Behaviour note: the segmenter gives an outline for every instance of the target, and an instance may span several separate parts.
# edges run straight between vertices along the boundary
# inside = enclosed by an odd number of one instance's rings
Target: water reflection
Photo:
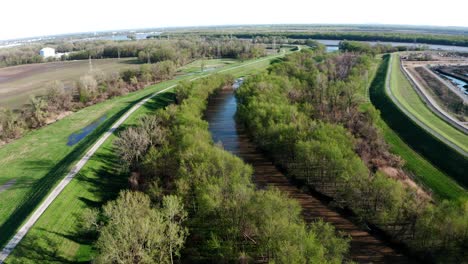
[[[107,115],[104,115],[84,128],[79,131],[72,134],[68,137],[68,141],[67,144],[68,146],[72,146],[74,145],[91,133],[93,131],[103,122],[107,119]]]

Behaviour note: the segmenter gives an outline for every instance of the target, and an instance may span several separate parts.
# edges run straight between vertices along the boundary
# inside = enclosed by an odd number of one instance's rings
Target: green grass
[[[24,65],[2,68],[0,70],[0,77],[10,77],[7,81],[0,82],[0,106],[5,107],[16,108],[28,102],[30,95],[40,95],[45,93],[50,83],[55,80],[60,80],[64,83],[66,87],[70,87],[82,76],[89,72],[89,60],[80,60],[78,61],[56,62]],[[126,58],[124,59],[106,59],[92,60],[93,72],[118,72],[124,69],[140,67],[134,58]]]
[[[400,63],[398,55],[393,55],[392,71],[390,85],[392,93],[402,106],[414,116],[433,130],[465,151],[468,151],[468,135],[455,128],[440,118],[426,106],[409,82],[404,74],[400,71]]]
[[[463,170],[467,168],[467,163],[466,159],[460,159],[459,154],[436,139],[414,123],[402,113],[385,93],[385,83],[389,60],[389,56],[385,56],[378,69],[370,90],[370,98],[375,107],[380,110],[382,119],[378,123],[386,142],[389,143],[392,152],[400,156],[406,161],[404,168],[414,174],[416,181],[432,191],[436,198],[441,199],[456,199],[462,197],[468,197],[468,192],[450,177],[463,177]],[[445,167],[456,166],[461,174],[448,174],[446,170],[442,170],[437,167]],[[458,154],[453,162],[450,156]]]
[[[45,197],[48,193],[69,170],[72,166],[98,138],[105,131],[125,112],[135,103],[147,95],[176,83],[176,81],[168,81],[122,97],[112,99],[107,101],[81,110],[53,124],[38,130],[31,131],[22,138],[0,148],[0,185],[12,179],[18,180],[13,186],[0,194],[0,245],[3,245],[32,211]],[[67,146],[68,136],[84,127],[105,114],[109,118],[93,132],[74,146]]]
[[[121,175],[114,169],[118,167],[119,162],[114,155],[112,149],[112,142],[116,137],[112,135],[96,153],[76,177],[64,190],[45,212],[8,259],[8,263],[25,263],[84,262],[89,261],[93,255],[92,240],[83,239],[77,232],[77,218],[84,208],[92,208],[99,207],[106,201],[116,196],[119,189],[126,187],[127,175]],[[241,63],[234,63],[221,69],[223,72],[239,76],[247,75],[260,71],[269,65],[269,60],[263,60],[257,63],[233,69]],[[131,125],[140,116],[164,105],[168,98],[161,95],[154,98],[147,104],[136,112],[123,125]],[[156,88],[152,88],[152,92],[175,83],[171,81],[160,85]],[[57,180],[64,176],[67,170],[63,170],[59,173],[52,173],[57,175]],[[94,142],[97,136],[89,135],[89,141]],[[85,150],[81,149],[76,151],[83,154]],[[63,146],[66,141],[58,143]],[[8,190],[12,193],[18,190]],[[4,199],[1,193],[0,200]],[[76,155],[75,160],[81,155]]]
[[[127,185],[127,175],[119,172],[118,168],[119,161],[112,150],[112,144],[115,137],[114,133],[99,149],[82,170],[78,173],[76,177],[56,199],[34,226],[9,258],[7,263],[48,263],[81,262],[91,260],[94,252],[92,247],[93,239],[81,236],[78,227],[80,213],[86,208],[99,208],[104,202],[115,198],[120,190]],[[169,91],[152,99],[146,104],[135,112],[124,124],[120,129],[124,129],[127,126],[135,124],[139,116],[151,112],[172,102],[172,97]]]
[[[219,68],[228,65],[236,63],[236,60],[232,59],[210,59],[212,60],[196,60],[182,67],[181,70],[184,73],[197,73],[201,72],[201,67],[202,61],[205,63],[205,70],[203,71],[210,71],[210,70]]]

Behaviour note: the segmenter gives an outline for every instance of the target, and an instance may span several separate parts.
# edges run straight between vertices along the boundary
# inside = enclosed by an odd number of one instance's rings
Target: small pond
[[[460,79],[456,78],[453,77],[442,73],[438,73],[440,74],[451,81],[451,83],[455,85],[457,87],[466,95],[468,95],[468,83]]]
[[[68,141],[67,144],[68,146],[72,146],[76,144],[92,132],[101,124],[107,119],[107,115],[104,115],[79,131],[72,134],[68,137]]]

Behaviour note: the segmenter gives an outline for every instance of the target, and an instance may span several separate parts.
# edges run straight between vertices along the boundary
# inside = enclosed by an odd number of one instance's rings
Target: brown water
[[[234,118],[237,107],[236,100],[232,90],[225,90],[211,98],[206,113],[206,119],[209,123],[209,129],[215,142],[221,142],[224,148],[234,154],[241,158],[247,163],[251,164],[254,169],[254,175],[253,180],[260,189],[266,186],[275,186],[300,203],[303,209],[302,214],[307,222],[315,221],[321,218],[325,221],[335,226],[336,229],[344,232],[350,235],[352,239],[349,257],[353,260],[360,263],[414,263],[401,253],[392,248],[389,244],[365,231],[361,229],[345,217],[328,207],[326,203],[310,194],[303,192],[293,184],[289,182],[285,175],[278,170],[270,160],[260,151],[255,146],[248,138],[244,130],[236,125]]]

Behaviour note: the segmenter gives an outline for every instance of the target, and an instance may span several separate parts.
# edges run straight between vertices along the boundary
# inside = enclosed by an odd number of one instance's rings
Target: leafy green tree
[[[116,201],[111,201],[103,207],[102,217],[105,221],[100,230],[99,238],[96,244],[99,252],[95,262],[100,263],[173,263],[173,256],[178,255],[181,247],[184,243],[187,235],[187,231],[182,225],[186,217],[186,213],[177,197],[171,196],[164,198],[162,208],[152,208],[149,197],[139,192],[122,191]]]

